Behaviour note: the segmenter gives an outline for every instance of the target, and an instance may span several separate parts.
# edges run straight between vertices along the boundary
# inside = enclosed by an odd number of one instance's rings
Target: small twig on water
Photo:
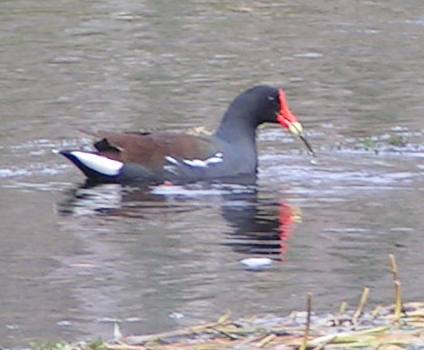
[[[398,281],[394,281],[395,289],[395,302],[394,321],[396,323],[398,323],[400,320],[403,308],[403,305],[401,291],[401,285],[399,281],[397,280]]]
[[[257,343],[257,347],[259,348],[263,348],[264,347],[274,340],[277,336],[274,334],[270,334],[262,339],[261,341]]]
[[[301,347],[300,346],[300,350],[306,350],[309,336],[310,326],[311,320],[312,300],[312,295],[313,294],[309,293],[307,295],[307,315],[305,329],[304,335]]]
[[[118,344],[104,343],[105,348],[108,350],[145,350],[147,349],[143,346],[139,346],[124,344]]]
[[[370,289],[365,287],[361,297],[360,302],[358,305],[357,309],[354,314],[352,320],[353,323],[356,324],[361,316],[362,316],[364,308],[368,300]]]
[[[381,305],[377,305],[371,313],[372,316],[375,320],[379,315],[380,317],[381,311],[382,313],[383,307]]]
[[[397,263],[395,258],[393,254],[389,254],[390,265],[392,274],[393,274],[393,281],[399,281],[399,275]]]
[[[399,273],[397,263],[395,258],[393,254],[389,254],[389,256],[391,271],[393,275],[393,282],[395,286],[395,305],[394,322],[399,322],[402,313],[406,314],[404,309],[401,291],[401,285],[399,277]]]
[[[337,338],[337,335],[330,335],[332,336],[327,336],[327,339],[325,340],[319,345],[313,348],[313,350],[320,350],[325,349],[326,346],[333,342],[333,340]]]
[[[231,333],[224,329],[216,327],[211,327],[212,330],[225,336],[230,339],[235,340],[239,339],[240,337]]]
[[[341,314],[341,315],[345,313],[347,309],[347,305],[348,306],[346,302],[344,300],[340,305],[339,310],[339,314]]]
[[[217,322],[212,322],[190,327],[185,328],[173,331],[171,331],[155,334],[146,335],[138,336],[129,336],[122,339],[126,344],[133,345],[142,345],[148,342],[157,341],[163,339],[174,337],[181,337],[190,335],[209,330],[215,327],[225,325],[231,323],[229,319],[229,314],[227,313],[220,317]]]
[[[335,316],[333,321],[334,325],[334,326],[338,326],[344,321],[343,319],[343,315],[345,315],[348,305],[344,300],[340,305],[338,312]]]

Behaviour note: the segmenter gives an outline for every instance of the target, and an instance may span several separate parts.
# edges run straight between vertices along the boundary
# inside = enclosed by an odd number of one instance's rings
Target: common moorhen
[[[141,132],[128,132],[120,133],[99,131],[91,134],[99,139],[94,145],[96,152],[90,152],[75,150],[63,150],[59,152],[72,162],[91,180],[102,182],[133,182],[147,184],[170,182],[189,182],[257,174],[256,128],[263,123],[277,123],[302,139],[309,151],[314,152],[304,136],[302,126],[290,110],[283,90],[268,86],[261,85],[249,89],[234,99],[225,113],[217,130],[210,136],[199,136],[166,132],[149,133]]]

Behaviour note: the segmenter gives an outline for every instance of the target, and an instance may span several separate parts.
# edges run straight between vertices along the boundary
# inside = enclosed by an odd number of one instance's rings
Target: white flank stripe
[[[196,159],[192,160],[185,160],[184,158],[183,162],[188,165],[194,167],[207,167],[207,163],[205,161]]]
[[[170,163],[174,164],[178,164],[178,161],[174,158],[170,156],[166,156],[165,159]]]
[[[210,158],[204,160],[196,159],[190,159],[192,160],[186,159],[182,159],[183,163],[189,166],[194,167],[207,168],[210,164],[214,164],[223,162],[223,154],[221,153],[216,153],[215,155]],[[167,156],[166,159],[170,162],[171,162],[175,164],[179,162],[174,159],[174,158]]]
[[[103,156],[93,154],[79,151],[73,151],[69,152],[78,159],[82,163],[89,168],[97,172],[105,175],[112,176],[118,175],[119,171],[120,171],[124,164],[118,161],[112,160]]]
[[[223,161],[223,157],[222,153],[218,153],[216,154],[212,157],[206,160],[207,165],[208,164],[212,164],[219,163]]]

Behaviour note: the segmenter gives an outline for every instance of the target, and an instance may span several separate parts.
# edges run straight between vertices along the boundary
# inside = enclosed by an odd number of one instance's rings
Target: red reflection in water
[[[290,205],[286,203],[281,203],[279,207],[279,231],[280,249],[280,253],[283,258],[286,255],[288,250],[289,244],[288,242],[293,234],[295,223],[300,221],[300,210],[297,208]]]

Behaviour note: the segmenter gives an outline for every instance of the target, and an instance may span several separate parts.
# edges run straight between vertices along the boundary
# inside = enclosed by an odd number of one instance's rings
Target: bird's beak
[[[315,153],[312,147],[309,142],[305,136],[303,131],[303,127],[298,121],[292,123],[288,123],[288,129],[292,134],[297,136],[302,140],[306,147],[313,156],[315,156]]]
[[[286,100],[284,91],[280,88],[279,93],[280,107],[280,111],[277,116],[277,120],[282,126],[286,128],[294,135],[298,136],[302,140],[306,147],[311,153],[311,154],[315,156],[315,153],[312,148],[310,144],[306,138],[304,134],[302,125],[297,119],[297,118],[290,110],[288,106],[287,100]]]

